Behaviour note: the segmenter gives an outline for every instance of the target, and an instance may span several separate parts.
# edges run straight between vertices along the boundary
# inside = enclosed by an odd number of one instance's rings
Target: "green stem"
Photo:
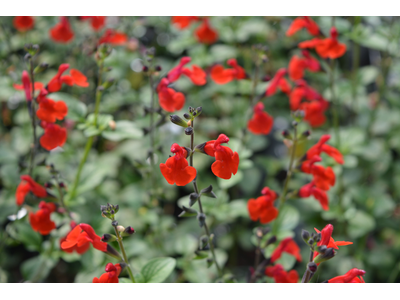
[[[132,283],[136,283],[127,257],[123,243],[122,238],[118,230],[117,231],[117,226],[114,226],[115,233],[117,237],[117,241],[119,245],[120,249],[122,253],[123,259],[126,265],[129,275],[131,279]]]
[[[302,283],[308,283],[310,280],[313,273],[308,269],[308,264],[306,267],[306,270],[303,276],[301,284]],[[310,253],[309,262],[312,262],[314,258],[314,253],[313,249],[310,249]]]
[[[33,131],[33,143],[31,151],[30,158],[29,170],[28,172],[29,176],[32,176],[34,164],[34,160],[36,149],[37,142],[36,121],[36,110],[35,106],[34,89],[34,83],[35,85],[34,76],[34,71],[32,57],[30,60],[30,76],[32,87],[31,93],[32,93],[30,101],[31,103],[30,111],[31,115],[31,123]]]
[[[360,56],[360,45],[354,41],[353,42],[353,52],[352,61],[353,59],[352,68],[352,78],[353,84],[352,82],[353,110],[355,116],[357,110],[358,104],[357,97],[358,77],[359,64]],[[357,26],[361,21],[361,17],[359,16],[354,16],[353,19],[353,27]]]
[[[150,154],[151,174],[151,186],[153,191],[155,187],[154,172],[154,167],[155,163],[154,158],[154,143],[155,145],[154,138],[154,129],[155,131],[154,122],[154,101],[155,103],[153,84],[153,78],[151,72],[149,75],[149,80],[151,92],[150,116]]]

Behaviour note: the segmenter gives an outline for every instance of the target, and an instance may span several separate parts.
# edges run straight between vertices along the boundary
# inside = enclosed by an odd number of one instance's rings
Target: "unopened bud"
[[[111,130],[115,130],[116,128],[116,122],[114,120],[110,120],[108,124]]]
[[[197,107],[196,110],[197,116],[199,116],[202,112],[202,107]]]
[[[282,130],[282,135],[283,137],[288,139],[292,139],[292,137],[289,131],[288,130],[284,130],[283,132]]]
[[[49,64],[45,63],[41,63],[41,64],[37,66],[34,70],[34,74],[36,74],[40,73],[44,71],[48,68]]]
[[[112,227],[113,225],[114,227],[118,226],[118,222],[119,221],[116,220],[112,221],[111,225],[112,223]]]
[[[61,188],[65,188],[65,184],[63,182],[59,182],[59,187]]]
[[[122,234],[123,237],[129,236],[133,234],[134,232],[135,234],[135,230],[130,226],[126,227]]]
[[[316,249],[315,249],[318,253],[323,254],[326,252],[327,248],[327,247],[326,245],[323,245],[316,247]]]
[[[30,60],[32,57],[32,55],[28,53],[24,56],[25,61],[26,60]]]
[[[317,264],[314,262],[309,262],[307,266],[309,271],[313,273],[315,273],[317,270]]]
[[[200,238],[200,249],[204,249],[208,244],[209,240],[208,236],[204,235]]]
[[[144,72],[148,72],[149,69],[148,66],[144,65],[142,68],[143,73]]]
[[[187,128],[188,126],[187,122],[186,122],[181,118],[177,115],[170,115],[170,121],[175,124],[182,127]]]
[[[305,137],[307,137],[311,135],[311,134],[310,130],[307,130],[301,134]]]
[[[47,182],[44,184],[45,188],[50,188],[54,185],[50,182]]]
[[[193,133],[193,128],[191,127],[187,127],[185,130],[185,134],[188,135],[192,135]]]
[[[108,242],[112,242],[117,240],[116,236],[111,234],[105,234],[101,237],[101,241],[108,243]]]
[[[191,193],[189,196],[189,205],[190,207],[194,205],[197,201],[199,197],[200,196],[196,193]]]
[[[197,217],[197,218],[199,222],[199,226],[202,227],[204,226],[206,218],[206,215],[203,213],[199,213]]]
[[[326,261],[332,258],[336,255],[336,250],[335,252],[334,248],[328,248],[323,254],[319,254],[314,258],[314,262],[318,264],[322,262]]]
[[[276,236],[272,236],[272,237],[268,239],[267,244],[267,246],[276,242],[277,241],[277,237]]]
[[[188,111],[190,112],[188,113],[193,113],[194,109],[193,107],[189,106]]]
[[[109,79],[102,84],[102,86],[104,89],[105,90],[109,88],[114,84],[115,80],[114,78],[111,78]]]
[[[185,115],[183,115],[185,119],[190,120],[191,120],[191,118],[190,114],[186,113],[183,114]]]
[[[161,66],[157,65],[155,68],[155,72],[156,71],[158,72],[162,70]]]
[[[117,225],[119,226],[116,226],[117,231],[119,232],[123,232],[125,229],[126,228],[121,225]]]

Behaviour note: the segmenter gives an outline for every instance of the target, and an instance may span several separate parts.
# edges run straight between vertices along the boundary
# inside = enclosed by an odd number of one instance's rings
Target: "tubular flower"
[[[192,22],[200,20],[199,17],[195,16],[172,16],[171,19],[172,24],[176,25],[175,26],[181,30],[187,28]]]
[[[103,252],[108,253],[110,249],[107,243],[101,241],[100,236],[96,235],[95,231],[91,226],[87,224],[82,223],[75,226],[68,234],[65,239],[61,244],[61,248],[65,251],[70,252],[68,250],[80,248],[81,249],[89,246],[86,246],[91,243],[95,249],[99,250]]]
[[[104,27],[106,18],[105,16],[81,16],[80,19],[83,20],[90,20],[91,24],[91,27],[94,29],[92,30],[98,31]]]
[[[263,112],[264,106],[263,104],[264,103],[260,102],[255,105],[253,110],[254,112],[253,116],[248,122],[247,126],[248,130],[254,134],[266,134],[270,133],[271,130],[273,125],[273,119],[269,114],[264,111]]]
[[[228,65],[232,67],[232,68],[225,69],[222,65],[218,64],[213,66],[211,70],[211,77],[215,83],[220,84],[225,84],[235,79],[238,80],[245,79],[247,76],[243,68],[237,64],[237,63],[236,59],[229,59],[227,62]]]
[[[284,239],[283,239],[278,246],[274,251],[271,257],[271,263],[275,262],[277,260],[281,257],[282,253],[285,252],[292,255],[296,258],[297,261],[301,262],[302,260],[300,253],[300,249],[293,239],[289,237]]]
[[[307,151],[307,159],[309,159],[315,156],[318,156],[323,152],[332,157],[337,163],[342,164],[344,163],[343,156],[338,149],[337,149],[332,146],[326,144],[328,140],[329,140],[331,136],[329,135],[322,135],[319,141]]]
[[[45,188],[39,184],[34,181],[29,175],[23,175],[19,178],[21,179],[21,183],[18,185],[16,193],[16,201],[17,205],[22,205],[25,199],[25,196],[30,192],[31,192],[36,196],[40,198],[43,198],[47,196],[47,192]]]
[[[29,76],[26,71],[23,71],[22,84],[13,84],[14,89],[19,90],[24,90],[27,101],[31,101],[32,99],[31,91],[32,89],[32,85],[30,81]],[[44,87],[44,84],[40,82],[35,82],[34,87],[34,89],[35,91],[40,90]],[[24,72],[26,72],[26,75],[24,75]]]
[[[304,120],[308,122],[312,127],[317,127],[321,126],[325,123],[326,119],[326,118],[324,114],[329,104],[325,100],[319,101],[315,100],[315,101],[308,102],[304,102],[300,104],[300,110],[304,111],[305,117],[304,115]]]
[[[23,32],[27,31],[33,28],[34,24],[34,18],[30,16],[15,16],[13,20],[13,25],[18,31]]]
[[[69,68],[69,64],[61,64],[59,67],[57,74],[50,80],[46,88],[49,93],[51,93],[56,92],[60,90],[62,86],[62,84],[66,84],[70,86],[74,85],[74,84],[79,86],[81,87],[85,87],[89,86],[89,83],[87,82],[87,78],[79,71],[75,69],[71,69],[70,71],[70,75],[63,75],[64,72]]]
[[[289,64],[288,70],[290,79],[295,80],[302,79],[304,75],[304,72],[306,69],[312,72],[316,72],[320,70],[320,66],[318,60],[317,60],[311,56],[307,50],[303,50],[302,53],[303,57],[293,56],[290,61]]]
[[[29,217],[30,223],[33,229],[43,235],[48,235],[52,230],[56,228],[56,226],[54,222],[50,220],[50,214],[56,210],[56,205],[53,203],[46,203],[45,201],[41,201],[39,204],[39,210],[35,213],[29,213]]]
[[[45,131],[44,135],[40,138],[40,143],[43,148],[49,151],[50,151],[57,147],[57,146],[62,147],[66,141],[67,136],[67,132],[65,128],[63,128],[56,124],[44,122],[44,120],[41,124]]]
[[[323,97],[316,91],[308,85],[306,81],[301,79],[301,80],[296,81],[296,87],[291,91],[289,99],[290,103],[291,110],[294,111],[300,109],[301,101],[304,99],[308,101],[317,100],[322,102],[325,104],[326,102],[326,108],[324,106],[325,110],[328,107],[328,105],[327,101],[323,99]]]
[[[362,276],[364,276],[366,272],[363,270],[355,268],[354,268],[350,270],[344,275],[338,276],[328,280],[328,283],[365,283],[365,282]]]
[[[297,271],[293,270],[286,272],[280,264],[278,264],[270,267],[266,267],[265,271],[265,275],[269,277],[273,277],[276,283],[297,283],[299,279],[299,275],[298,275]]]
[[[320,162],[321,160],[322,159],[318,156],[316,155],[310,159],[303,162],[301,168],[301,170],[305,173],[312,174],[314,178],[314,183],[317,188],[321,189],[326,191],[330,189],[330,186],[333,186],[335,183],[335,175],[331,167],[324,168],[323,166],[319,165],[315,165],[316,162]]]
[[[301,29],[305,28],[311,35],[315,36],[319,35],[320,31],[318,26],[310,17],[304,16],[306,17],[299,17],[295,19],[294,20],[290,26],[286,33],[287,36],[291,36]]]
[[[53,100],[45,98],[45,99],[41,100],[39,104],[39,108],[36,113],[39,119],[50,123],[55,123],[56,119],[61,120],[66,116],[68,112],[68,108],[64,101],[58,101],[56,102]]]
[[[71,230],[65,237],[64,237],[60,239],[60,248],[65,252],[69,253],[76,252],[79,254],[83,254],[84,253],[88,250],[90,246],[90,242],[88,241],[86,241],[79,246],[76,244],[69,248],[63,249],[61,246],[63,243],[63,242],[67,241],[67,236],[71,233],[73,229],[77,227],[77,224],[73,221],[70,222]]]
[[[204,85],[206,82],[206,74],[203,69],[196,65],[192,65],[191,68],[185,68],[184,66],[190,62],[192,58],[188,57],[182,57],[178,65],[170,70],[167,75],[168,84],[174,82],[179,79],[182,74],[186,75],[194,84],[199,85]]]
[[[184,66],[190,62],[191,60],[191,58],[187,56],[181,58],[179,64],[173,68],[168,72],[167,77],[168,83],[170,83],[174,82],[179,79],[183,71]]]
[[[60,22],[51,29],[50,30],[50,35],[53,40],[60,43],[67,43],[71,41],[74,37],[74,35],[67,17],[63,16],[60,17]]]
[[[165,164],[163,163],[160,164],[160,169],[162,174],[169,184],[173,185],[175,182],[177,186],[184,186],[195,179],[196,175],[196,170],[194,167],[188,166],[188,163],[186,159],[187,155],[187,151],[182,147],[175,143],[171,147],[171,152],[176,154],[172,157],[168,158]]]
[[[112,263],[108,263],[105,268],[106,273],[105,273],[100,276],[100,278],[94,277],[92,283],[119,283],[119,281],[118,277],[121,272],[122,269],[120,264],[118,263],[114,265]]]
[[[321,231],[321,241],[316,245],[320,246],[324,245],[328,248],[340,249],[337,247],[340,246],[344,246],[348,245],[353,244],[352,242],[344,241],[336,241],[336,243],[332,237],[333,229],[333,225],[329,224],[324,227],[325,228]],[[314,228],[317,233],[320,233],[319,229]],[[315,253],[315,257],[316,255],[318,253]]]
[[[203,21],[201,25],[196,29],[195,34],[197,38],[198,41],[205,44],[213,44],[218,38],[218,34],[211,26],[210,28],[209,19],[207,18],[203,18]]]
[[[169,112],[174,112],[177,110],[181,110],[185,103],[185,97],[183,93],[179,92],[177,92],[171,88],[168,88],[169,81],[165,78],[163,78],[158,85],[156,90],[158,94],[159,101],[160,107]]]
[[[73,80],[73,84],[82,87],[88,87],[89,85],[89,83],[87,81],[87,77],[78,70],[76,69],[71,69],[70,72],[71,76]]]
[[[256,221],[259,219],[262,224],[268,223],[275,219],[278,215],[278,211],[273,205],[278,195],[272,190],[267,187],[265,187],[262,191],[263,196],[258,197],[257,199],[249,199],[248,204],[248,209],[251,220]]]
[[[291,87],[287,81],[283,76],[287,74],[287,70],[284,68],[282,68],[277,71],[275,75],[270,82],[270,84],[266,90],[265,94],[267,97],[275,94],[278,87],[280,88],[283,93],[289,94],[291,90]]]
[[[127,42],[128,38],[126,34],[121,32],[119,32],[113,29],[107,29],[103,35],[100,39],[99,38],[98,45],[105,43],[107,43],[116,46],[123,45]]]
[[[311,195],[320,202],[321,205],[324,210],[329,210],[329,200],[327,195],[325,191],[317,187],[316,186],[314,181],[311,181],[311,182],[307,184],[300,188],[299,193],[299,197],[304,198],[310,197]]]

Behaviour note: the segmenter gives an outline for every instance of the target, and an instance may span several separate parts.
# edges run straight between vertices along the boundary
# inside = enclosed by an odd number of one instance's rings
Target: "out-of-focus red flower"
[[[292,255],[296,258],[297,261],[301,262],[302,258],[300,254],[300,249],[293,239],[289,237],[284,239],[283,239],[278,246],[274,251],[271,257],[271,263],[275,262],[277,260],[281,257],[282,253],[285,252]]]
[[[81,87],[85,87],[89,86],[89,83],[87,82],[87,78],[79,71],[75,69],[71,69],[70,71],[70,75],[63,75],[64,72],[69,68],[69,64],[61,64],[59,67],[57,74],[50,80],[46,88],[49,93],[51,93],[56,92],[60,90],[62,86],[62,84],[66,84],[70,86],[74,85],[74,84],[79,86]]]
[[[34,24],[34,18],[30,16],[15,16],[13,20],[13,25],[18,31],[23,32],[27,31],[33,28]]]
[[[256,221],[259,219],[262,224],[268,223],[275,219],[278,215],[278,211],[273,205],[278,195],[272,190],[267,187],[265,187],[262,191],[263,196],[258,197],[257,199],[249,199],[248,204],[248,209],[251,220]]]
[[[344,163],[343,156],[338,149],[337,149],[332,146],[326,144],[328,140],[329,140],[331,136],[329,135],[322,135],[319,141],[314,145],[307,151],[307,159],[309,159],[315,156],[320,156],[322,152],[323,152],[332,157],[337,163],[342,164]]]
[[[221,143],[229,143],[229,138],[224,134],[220,134],[217,140],[213,140],[206,143],[204,149],[207,154],[211,156],[215,156],[216,160],[211,167],[213,174],[223,179],[230,179],[233,173],[234,176],[237,172],[239,163],[239,157],[237,152],[233,152],[230,148],[225,146],[221,146]]]
[[[50,35],[53,40],[60,43],[67,43],[71,41],[74,37],[74,35],[67,17],[63,16],[60,17],[60,22],[51,29],[50,30]]]
[[[297,283],[299,279],[299,275],[298,275],[297,271],[293,270],[286,272],[280,264],[276,264],[278,265],[267,267],[266,267],[265,271],[265,275],[269,277],[273,277],[276,283]]]
[[[287,75],[287,71],[285,68],[281,68],[276,72],[275,76],[271,79],[270,84],[266,90],[266,91],[265,95],[268,96],[266,97],[274,95],[276,92],[278,87],[280,88],[283,93],[289,94],[291,91],[291,86],[283,76]]]
[[[83,20],[88,20],[88,18],[91,22],[91,27],[96,31],[98,31],[104,27],[106,18],[105,16],[81,16],[80,19]]]
[[[245,70],[240,66],[238,64],[236,60],[232,58],[227,61],[227,64],[233,68],[229,68],[225,69],[222,65],[218,64],[213,66],[211,70],[211,77],[215,83],[220,84],[225,84],[235,79],[239,80],[247,78],[247,76]]]
[[[171,19],[172,24],[176,25],[175,26],[181,30],[187,28],[192,22],[200,20],[200,18],[196,16],[172,16]]]
[[[363,275],[364,276],[366,272],[363,270],[355,268],[354,268],[350,270],[344,275],[338,276],[328,280],[328,283],[365,283],[364,279],[362,277]],[[361,276],[360,278],[359,278],[356,276]]]
[[[344,241],[336,241],[336,243],[332,237],[333,229],[333,225],[329,224],[325,226],[321,232],[321,238],[320,242],[316,245],[320,246],[324,245],[328,248],[340,249],[337,247],[339,246],[344,246],[348,245],[353,244],[352,242]],[[320,233],[319,229],[314,228],[317,233]],[[317,253],[315,253],[316,257]]]
[[[326,106],[327,109],[328,105],[328,104],[319,93],[309,86],[305,80],[301,79],[297,81],[296,82],[296,87],[291,91],[289,99],[290,103],[291,110],[294,111],[300,109],[300,105],[302,100],[312,101],[313,100],[317,100],[323,102]]]
[[[61,246],[63,243],[63,242],[67,241],[67,236],[71,233],[73,229],[77,227],[77,224],[73,221],[70,222],[71,230],[65,237],[64,237],[60,239],[60,247],[64,252],[71,253],[75,251],[76,252],[79,254],[83,254],[84,253],[88,250],[90,246],[90,242],[85,240],[87,239],[86,238],[81,240],[84,241],[84,240],[86,241],[79,246],[78,245],[78,244],[73,245],[72,247],[63,249]],[[86,235],[87,235],[85,232],[83,233]]]
[[[158,94],[159,101],[160,107],[169,112],[174,112],[174,111],[182,109],[185,103],[185,97],[183,93],[179,92],[177,92],[171,88],[168,87],[169,82],[167,78],[163,78],[158,85],[156,90]]]
[[[32,84],[31,84],[28,72],[25,69],[22,73],[22,77],[21,79],[27,101],[31,101],[32,99],[31,90]]]
[[[49,151],[52,150],[57,147],[57,146],[62,147],[66,141],[67,137],[67,133],[66,129],[59,126],[59,125],[42,121],[41,124],[45,131],[43,136],[40,139],[40,143],[43,148]]]
[[[289,73],[289,77],[293,80],[303,79],[304,73],[306,69],[312,72],[316,72],[319,71],[320,67],[318,60],[317,60],[311,56],[307,50],[303,50],[302,53],[303,57],[293,56],[290,61],[288,69]]]
[[[218,37],[218,33],[210,26],[208,18],[203,18],[202,24],[196,29],[195,34],[197,38],[198,41],[205,44],[212,44],[217,41]]]
[[[75,226],[69,233],[66,237],[66,240],[61,243],[61,248],[65,251],[72,249],[76,249],[75,247],[83,248],[88,246],[87,244],[91,243],[95,249],[99,250],[106,253],[108,252],[108,244],[101,241],[101,237],[97,235],[94,230],[90,225],[83,223]]]
[[[87,81],[87,77],[78,70],[76,69],[71,69],[70,72],[71,76],[73,80],[73,84],[82,87],[88,87],[89,85],[89,83]]]
[[[56,119],[61,120],[66,116],[68,112],[68,108],[64,101],[59,101],[55,102],[54,100],[45,98],[45,99],[41,100],[39,104],[39,108],[36,113],[39,119],[50,123],[55,123]]]
[[[248,130],[254,134],[266,134],[270,133],[271,130],[273,125],[273,118],[267,113],[263,110],[264,106],[262,102],[260,102],[255,105],[253,110],[254,112],[253,116],[248,122],[247,126]]]
[[[106,273],[103,274],[99,277],[101,278],[94,277],[93,281],[91,282],[96,283],[119,283],[119,281],[118,277],[121,272],[122,269],[120,264],[118,263],[114,265],[112,263],[108,263],[105,268]]]
[[[99,38],[98,45],[105,43],[107,43],[116,46],[120,45],[124,45],[128,40],[128,38],[126,34],[121,32],[119,32],[113,29],[107,29],[103,35],[100,39]]]
[[[321,189],[326,191],[330,189],[331,186],[334,186],[335,182],[335,175],[331,167],[324,168],[323,166],[319,165],[315,165],[316,162],[320,162],[321,160],[322,159],[318,156],[316,155],[312,157],[313,158],[307,160],[302,163],[301,168],[302,171],[309,174],[312,174],[314,178],[314,183],[317,188]]]
[[[30,187],[29,183],[22,181],[21,181],[17,188],[15,198],[16,196],[16,204],[19,206],[23,204],[25,200],[26,195],[30,192]]]
[[[183,71],[184,66],[190,62],[191,60],[191,58],[187,56],[181,58],[179,64],[173,68],[168,72],[167,77],[168,83],[170,83],[174,82],[179,79]]]
[[[194,180],[196,176],[196,170],[194,167],[188,166],[188,163],[186,159],[187,155],[187,152],[185,148],[179,146],[178,144],[174,143],[171,147],[171,152],[176,154],[172,157],[168,158],[165,164],[163,163],[160,164],[160,169],[162,174],[169,184],[173,185],[175,182],[177,186],[183,186]]]
[[[287,36],[290,36],[294,34],[298,31],[304,28],[312,35],[315,36],[319,35],[320,31],[318,25],[310,17],[304,16],[306,17],[298,17],[295,19],[293,21],[286,33]]]
[[[203,69],[196,65],[192,65],[191,68],[183,68],[182,70],[182,74],[186,75],[195,85],[204,85],[206,82],[206,74]]]
[[[15,84],[14,82],[13,87],[17,90],[24,90],[26,96],[30,96],[30,99],[32,99],[30,92],[29,93],[28,95],[27,93],[28,89],[30,91],[32,90],[32,85],[30,81],[29,79],[29,82],[29,88],[24,86],[24,84]],[[35,91],[40,90],[44,87],[44,84],[40,82],[35,82],[34,87],[34,89]],[[28,75],[28,80],[29,78],[29,76]],[[31,101],[27,99],[29,98],[26,99],[29,101]],[[24,79],[25,81],[27,80],[25,79]],[[27,71],[22,71],[25,72]]]
[[[48,235],[52,230],[56,228],[56,226],[54,222],[50,220],[50,214],[56,210],[56,205],[53,203],[46,203],[45,201],[41,201],[39,204],[39,210],[35,213],[29,213],[29,217],[30,223],[33,229],[43,235]]]
[[[328,102],[324,100],[318,101],[316,100],[308,102],[304,102],[300,104],[300,110],[304,111],[305,117],[304,115],[304,120],[308,122],[312,127],[317,127],[321,126],[325,123],[326,119],[326,117],[324,114],[328,106]]]
[[[45,188],[39,184],[34,181],[29,175],[23,175],[20,177],[21,181],[16,192],[16,201],[17,205],[22,205],[25,199],[25,196],[30,192],[31,192],[36,196],[40,198],[43,198],[47,196],[47,192]]]
[[[311,182],[307,184],[300,188],[299,192],[299,196],[302,198],[306,198],[312,196],[319,201],[321,205],[324,210],[329,210],[329,200],[327,195],[325,191],[320,189],[316,186],[314,181],[311,181]]]

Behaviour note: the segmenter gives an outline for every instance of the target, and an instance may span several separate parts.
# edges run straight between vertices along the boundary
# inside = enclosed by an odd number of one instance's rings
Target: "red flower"
[[[99,38],[98,45],[105,43],[106,43],[117,46],[120,45],[124,45],[127,41],[128,39],[126,34],[121,32],[116,31],[113,29],[107,29],[103,35],[100,39]]]
[[[15,198],[16,196],[16,204],[19,206],[23,204],[25,200],[26,195],[30,192],[30,186],[28,182],[21,181],[17,188]]]
[[[165,164],[163,163],[160,164],[160,169],[162,174],[169,184],[173,185],[175,182],[177,186],[184,186],[195,179],[196,175],[196,170],[194,167],[188,166],[188,163],[186,159],[187,155],[187,151],[183,148],[178,145],[179,144],[174,143],[171,147],[171,152],[176,154],[172,157],[168,158]]]
[[[87,81],[87,77],[80,72],[79,70],[75,69],[71,69],[70,72],[71,76],[73,80],[73,84],[82,87],[88,87],[89,85],[89,83]]]
[[[213,140],[206,143],[204,149],[207,154],[211,156],[215,156],[216,160],[211,167],[213,174],[223,179],[230,179],[233,173],[234,176],[237,172],[239,163],[239,157],[237,152],[233,152],[229,147],[219,145],[222,143],[229,143],[229,138],[224,134],[220,134],[217,140]]]
[[[265,268],[265,275],[269,277],[273,277],[276,283],[297,283],[299,279],[299,275],[298,275],[297,271],[293,270],[286,272],[280,264],[277,264],[277,265]]]
[[[67,136],[67,132],[65,128],[60,127],[59,125],[45,122],[41,122],[43,128],[44,127],[45,132],[44,134],[40,139],[40,143],[43,148],[49,151],[52,150],[57,147],[57,146],[62,147],[66,141]]]
[[[86,87],[90,85],[87,81],[87,78],[79,71],[75,69],[71,69],[70,71],[70,75],[61,75],[69,68],[69,64],[61,64],[59,67],[57,74],[51,79],[46,88],[49,93],[51,93],[56,92],[60,90],[62,86],[62,84],[66,84],[70,86],[74,85],[74,84],[82,87]]]
[[[296,87],[291,91],[289,100],[291,109],[293,111],[300,109],[300,105],[302,100],[304,99],[308,101],[317,100],[322,102],[326,105],[324,106],[325,110],[328,106],[327,100],[324,100],[320,94],[308,85],[306,81],[301,79],[301,80],[296,81]]]
[[[46,203],[45,201],[41,201],[39,204],[39,210],[35,213],[30,212],[29,217],[30,223],[33,229],[43,235],[48,235],[52,230],[56,228],[56,226],[54,222],[50,220],[50,214],[56,210],[56,205],[53,203]]]
[[[225,69],[222,65],[218,64],[213,66],[211,70],[211,77],[214,81],[215,83],[220,84],[225,84],[235,79],[237,80],[244,79],[247,77],[246,73],[242,67],[238,65],[236,59],[229,59],[227,62],[228,65],[232,67],[232,68]]]
[[[60,22],[51,29],[50,30],[50,35],[53,40],[60,43],[67,43],[71,41],[74,37],[74,35],[67,17],[63,16],[60,17]]]
[[[39,104],[39,108],[36,113],[39,119],[50,123],[55,123],[56,119],[61,120],[66,116],[68,112],[68,108],[64,101],[60,101],[56,102],[53,100],[45,98],[45,99],[41,100]]]
[[[25,196],[30,192],[31,192],[36,196],[40,198],[43,198],[47,196],[47,192],[45,188],[39,184],[34,181],[29,175],[23,175],[19,178],[21,178],[21,182],[18,186],[16,192],[16,201],[17,205],[22,205],[25,199]]]
[[[27,31],[33,28],[34,24],[34,18],[30,16],[15,16],[13,20],[13,25],[18,31],[23,32]]]
[[[60,239],[60,247],[64,252],[71,253],[74,251],[75,251],[79,254],[83,254],[84,253],[88,250],[90,246],[90,242],[86,242],[79,246],[77,244],[69,248],[63,249],[61,246],[63,242],[67,241],[67,237],[77,225],[74,221],[71,221],[70,224],[71,227],[71,231],[64,237]]]
[[[283,93],[289,94],[291,90],[291,86],[289,84],[283,76],[287,74],[287,70],[284,68],[282,68],[277,71],[275,75],[270,82],[270,84],[266,90],[265,94],[267,97],[275,94],[278,87],[280,88]]]
[[[29,79],[29,81],[28,82],[29,76],[27,77],[25,76],[28,74],[24,75],[24,72],[26,72],[27,71],[23,71],[23,77],[25,77],[26,78],[22,78],[22,84],[15,84],[14,82],[13,87],[17,90],[24,90],[28,101],[31,101],[32,97],[31,96],[32,85]],[[40,90],[44,87],[44,84],[40,82],[35,82],[34,87],[34,89],[35,91]],[[27,97],[29,96],[30,98]],[[25,80],[25,84],[24,82]]]
[[[168,88],[168,86],[169,82],[167,78],[163,78],[158,85],[156,90],[158,94],[159,102],[160,106],[165,110],[169,112],[174,112],[174,111],[182,109],[185,103],[185,97],[183,93],[179,92],[177,92],[171,88]]]
[[[335,175],[331,167],[324,168],[323,166],[319,165],[315,165],[316,162],[320,162],[321,158],[320,157],[315,155],[315,156],[310,159],[303,162],[301,168],[302,171],[306,173],[311,174],[314,176],[314,183],[317,188],[321,189],[326,191],[330,189],[330,186],[333,186],[335,183]]]
[[[180,30],[187,28],[193,21],[197,21],[200,20],[199,17],[195,16],[172,16],[171,19],[172,24],[176,25]]]
[[[213,44],[218,38],[218,34],[209,24],[209,19],[207,18],[203,18],[203,22],[202,23],[197,29],[195,32],[198,41],[202,43],[209,44]]]
[[[329,224],[324,227],[325,228],[321,231],[321,240],[317,245],[319,246],[324,245],[328,247],[326,248],[330,248],[339,249],[338,246],[344,246],[348,245],[353,244],[352,242],[342,241],[337,241],[335,242],[333,238],[331,236],[333,232],[333,225]],[[317,233],[320,233],[319,229],[314,228]],[[315,257],[318,253],[315,253]]]
[[[122,269],[120,264],[118,263],[114,265],[112,263],[108,263],[105,268],[106,273],[105,273],[100,276],[100,278],[94,277],[92,283],[119,283],[119,281],[118,277],[121,272]]]
[[[302,260],[300,253],[300,249],[293,239],[289,237],[281,241],[280,243],[273,253],[271,257],[271,263],[275,262],[277,260],[281,257],[282,253],[285,252],[292,255],[296,258],[297,261],[301,262]]]
[[[263,104],[264,103],[260,102],[255,105],[253,109],[254,113],[253,117],[249,120],[247,126],[248,130],[254,134],[266,134],[270,133],[271,130],[273,125],[273,119],[269,114],[264,111],[263,112],[264,106]]]
[[[67,252],[74,249],[79,253],[77,249],[85,249],[91,243],[95,249],[99,250],[103,252],[108,252],[108,243],[102,242],[100,236],[96,235],[95,231],[91,226],[87,224],[82,223],[75,226],[68,234],[65,239],[61,244],[61,249]]]
[[[293,56],[289,63],[289,68],[288,66],[289,73],[289,77],[293,80],[297,80],[303,78],[304,74],[304,70],[307,69],[310,71],[315,72],[319,71],[320,67],[318,60],[317,60],[311,56],[307,50],[303,50],[302,53],[303,57]]]
[[[327,101],[324,100],[320,101],[315,100],[315,101],[308,102],[304,102],[300,104],[300,110],[304,111],[305,117],[304,115],[304,120],[308,122],[312,127],[318,127],[324,124],[326,120],[324,113],[326,110],[328,105],[329,105]]]
[[[342,164],[344,163],[343,156],[338,149],[337,149],[332,146],[326,144],[326,142],[330,139],[330,135],[322,135],[319,141],[307,151],[307,159],[309,159],[315,156],[319,156],[323,152],[332,157],[337,163]]]
[[[310,34],[315,36],[319,35],[319,28],[317,24],[310,18],[306,16],[307,17],[299,17],[294,20],[289,28],[286,33],[287,36],[290,36],[294,34],[303,28],[307,29],[307,30]]]
[[[324,210],[329,210],[329,200],[327,195],[325,191],[320,189],[316,186],[314,181],[312,181],[308,184],[307,184],[300,188],[299,193],[299,197],[304,198],[309,197],[312,195],[319,201],[321,205]]]
[[[179,79],[183,71],[184,66],[190,62],[191,60],[191,58],[187,56],[181,58],[179,64],[170,70],[167,75],[168,84],[174,82]]]
[[[203,69],[196,65],[192,65],[191,68],[192,69],[187,68],[183,68],[182,71],[183,74],[190,78],[192,82],[196,85],[204,85],[206,82],[206,74]]]
[[[309,48],[313,49],[314,48],[320,43],[321,39],[319,38],[313,38],[313,39],[305,41],[299,43],[298,46],[300,49],[304,49]]]
[[[364,279],[362,277],[363,275],[364,276],[366,272],[363,270],[355,268],[354,268],[350,270],[344,275],[338,276],[328,280],[328,283],[365,283]],[[356,276],[361,276],[360,278],[359,278]]]
[[[278,195],[272,190],[266,187],[262,191],[263,196],[261,196],[256,199],[249,199],[248,204],[248,209],[251,220],[256,221],[259,219],[262,224],[268,223],[275,219],[278,215],[278,211],[273,205]]]
[[[105,16],[81,16],[80,18],[81,20],[85,20],[89,19],[91,22],[91,26],[95,31],[99,31],[100,29],[104,27],[106,18]]]

